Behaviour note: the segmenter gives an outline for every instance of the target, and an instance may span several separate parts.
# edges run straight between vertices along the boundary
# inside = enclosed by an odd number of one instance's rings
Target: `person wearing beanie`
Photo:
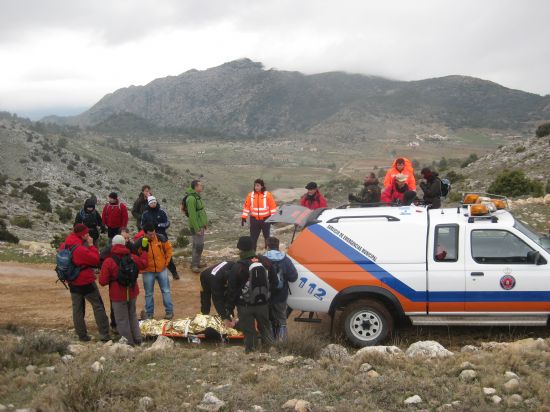
[[[73,230],[61,245],[59,250],[74,248],[72,254],[72,261],[75,266],[80,267],[80,272],[78,276],[75,280],[69,282],[69,289],[71,294],[73,322],[76,333],[81,341],[87,341],[91,340],[88,334],[84,317],[85,315],[85,302],[87,301],[92,305],[94,316],[100,335],[102,341],[110,341],[109,323],[102,300],[95,281],[96,277],[94,268],[99,265],[99,253],[97,247],[93,245],[93,240],[89,233],[89,228],[84,224],[78,223],[74,225]]]
[[[317,183],[313,182],[309,182],[304,188],[308,191],[300,198],[300,205],[309,209],[314,210],[320,208],[327,208],[327,201],[319,191]]]
[[[430,209],[439,209],[441,206],[441,197],[442,193],[441,188],[441,181],[437,172],[433,171],[428,167],[426,167],[421,170],[421,174],[424,180],[421,181],[420,186],[423,191],[423,199],[426,204],[430,205]]]
[[[102,219],[107,229],[109,241],[116,235],[119,234],[122,228],[127,227],[128,221],[128,213],[126,205],[119,200],[117,192],[111,192],[108,197],[108,203],[104,207],[102,213]]]
[[[257,242],[261,232],[264,237],[264,245],[267,249],[267,240],[270,235],[270,224],[265,222],[267,218],[276,213],[277,209],[276,203],[271,193],[267,190],[264,182],[261,178],[254,181],[254,190],[247,195],[243,208],[241,216],[241,227],[246,223],[248,217],[250,221],[250,236],[253,242],[254,250],[257,248]]]
[[[263,343],[269,345],[273,343],[273,337],[272,326],[269,317],[269,291],[254,302],[248,301],[246,297],[252,294],[254,287],[251,282],[249,269],[252,264],[261,264],[267,280],[267,288],[272,291],[276,286],[276,275],[273,271],[270,261],[266,257],[257,255],[254,249],[254,240],[249,236],[241,236],[236,244],[240,254],[240,260],[233,266],[229,276],[225,311],[222,317],[226,326],[231,327],[235,326],[236,320],[229,319],[236,305],[237,309],[239,326],[243,332],[244,336],[245,352],[249,353],[257,348],[255,320]]]
[[[105,259],[101,267],[101,273],[99,279],[99,283],[103,286],[109,285],[109,296],[111,303],[111,308],[119,335],[127,339],[129,345],[140,345],[142,341],[136,310],[136,300],[139,293],[139,288],[137,280],[137,271],[146,269],[148,262],[148,256],[147,251],[142,251],[139,256],[135,254],[131,253],[130,249],[126,247],[126,240],[124,236],[120,235],[115,235],[112,240],[111,251],[110,256]],[[128,285],[122,284],[119,280],[120,271],[121,267],[130,269],[136,276],[135,281]]]
[[[136,219],[136,225],[139,232],[141,229],[141,220],[142,216],[148,205],[147,199],[151,194],[151,187],[148,185],[142,185],[142,189],[137,198],[134,202],[131,212],[132,216]]]
[[[85,200],[84,206],[76,215],[74,224],[82,223],[88,227],[90,235],[93,240],[94,246],[98,247],[98,241],[100,234],[100,230],[103,234],[106,230],[103,224],[101,216],[96,209],[96,202],[90,198]]]
[[[150,195],[147,199],[148,205],[142,216],[141,223],[142,229],[148,223],[154,226],[156,233],[163,236],[164,238],[168,239],[167,229],[169,228],[171,223],[166,212],[162,208],[156,197]],[[179,280],[180,278],[172,258],[171,258],[167,267],[172,275],[174,280]]]

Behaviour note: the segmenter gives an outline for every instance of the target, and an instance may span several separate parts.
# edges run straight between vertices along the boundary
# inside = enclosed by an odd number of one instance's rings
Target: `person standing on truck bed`
[[[372,171],[369,175],[365,176],[364,181],[364,186],[361,190],[358,195],[351,193],[348,196],[348,200],[351,202],[356,202],[366,204],[379,203],[380,201],[381,193],[379,185],[379,181],[375,174]]]
[[[388,170],[384,179],[384,187],[387,187],[391,185],[393,179],[396,175],[400,174],[405,175],[407,179],[406,182],[410,190],[416,191],[416,181],[414,175],[414,170],[411,162],[409,159],[400,157],[396,159],[393,163],[391,168]]]
[[[276,203],[271,193],[267,190],[264,182],[261,178],[254,181],[254,190],[247,195],[242,212],[241,219],[241,225],[244,226],[248,217],[250,217],[250,236],[252,239],[254,251],[257,247],[257,243],[260,233],[263,233],[264,239],[264,248],[267,248],[267,240],[270,235],[270,223],[266,223],[265,220],[276,213],[277,207]]]
[[[438,173],[434,171],[427,167],[426,167],[421,170],[421,175],[425,180],[420,182],[420,186],[424,193],[423,199],[425,203],[430,205],[431,209],[437,209],[441,208],[441,181],[438,176]]]
[[[381,200],[382,202],[403,204],[405,193],[411,191],[408,186],[407,181],[407,176],[401,174],[397,174],[393,179],[391,185],[385,188],[381,196]]]

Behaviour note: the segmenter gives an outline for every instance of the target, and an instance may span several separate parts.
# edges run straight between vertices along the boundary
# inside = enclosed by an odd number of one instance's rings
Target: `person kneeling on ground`
[[[287,302],[289,290],[288,282],[295,282],[298,278],[298,273],[294,265],[288,256],[284,253],[279,251],[279,239],[271,236],[268,240],[268,251],[263,255],[271,261],[273,271],[276,275],[277,282],[275,287],[271,291],[271,296],[269,306],[270,318],[272,323],[275,339],[281,341],[287,340]]]
[[[245,353],[249,353],[257,348],[257,335],[254,323],[256,320],[263,344],[269,345],[273,343],[273,337],[271,323],[269,319],[269,304],[270,290],[275,286],[276,280],[269,261],[266,257],[256,255],[254,248],[254,242],[250,236],[243,236],[238,239],[237,247],[240,252],[240,259],[233,267],[229,277],[226,306],[226,314],[232,313],[236,305],[239,319],[239,325],[244,335]],[[227,319],[223,322],[227,328],[235,326],[235,322]]]
[[[106,258],[101,267],[101,271],[99,282],[102,286],[109,285],[109,295],[119,335],[125,337],[130,345],[139,345],[142,341],[136,310],[136,300],[139,293],[139,287],[137,283],[138,271],[143,270],[147,267],[148,259],[147,251],[143,250],[139,257],[131,252],[125,245],[126,241],[124,237],[120,235],[115,235],[112,241],[111,251],[110,256]]]
[[[210,315],[211,303],[213,302],[219,316],[225,321],[231,319],[231,314],[226,312],[226,294],[229,277],[235,263],[230,261],[224,261],[220,263],[209,267],[200,273],[201,293],[200,291],[201,309],[201,313],[205,315]]]
[[[78,277],[74,280],[69,282],[69,287],[71,295],[74,327],[80,341],[90,341],[91,339],[88,334],[84,317],[85,313],[85,302],[86,300],[92,304],[95,319],[100,335],[101,341],[105,342],[110,340],[109,323],[102,300],[95,282],[96,277],[94,268],[99,265],[99,252],[93,244],[93,240],[89,234],[89,230],[82,222],[74,225],[73,231],[60,246],[59,250],[75,247],[72,253],[72,261],[75,266],[80,267],[80,271]]]

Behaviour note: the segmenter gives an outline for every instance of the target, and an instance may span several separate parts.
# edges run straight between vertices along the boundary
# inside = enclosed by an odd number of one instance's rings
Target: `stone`
[[[128,341],[124,336],[121,336],[118,342],[118,343],[123,344],[129,345],[128,344],[129,342]]]
[[[509,371],[506,371],[504,374],[505,379],[509,379],[507,380],[514,379],[518,379],[519,381],[519,376],[513,372]]]
[[[323,358],[329,359],[333,361],[341,362],[344,361],[349,361],[350,357],[346,348],[340,345],[336,344],[330,344],[321,349],[320,353],[320,357]]]
[[[363,372],[365,373],[373,369],[372,365],[368,363],[364,363],[360,365],[359,372]]]
[[[374,353],[391,356],[402,355],[403,351],[399,348],[395,346],[384,346],[380,345],[378,346],[371,346],[362,348],[357,351],[353,357],[356,358],[361,358],[365,355]]]
[[[497,395],[493,395],[491,398],[491,400],[494,404],[498,405],[502,402],[502,398]]]
[[[368,371],[366,375],[368,376],[366,377],[373,378],[377,378],[381,375],[379,373],[374,370],[369,370],[371,371]]]
[[[106,358],[103,356],[102,355],[99,359],[99,361],[103,363],[106,362]]]
[[[156,366],[156,363],[148,363],[147,366],[152,367]]]
[[[469,369],[465,369],[467,370],[463,370],[460,374],[459,377],[462,381],[469,382],[473,382],[477,377],[477,373],[473,370]]]
[[[414,395],[404,400],[404,404],[408,405],[422,403],[422,398],[418,395]]]
[[[4,411],[8,409],[5,405],[1,404],[0,405],[0,411]]]
[[[86,346],[79,344],[70,344],[69,346],[68,344],[67,350],[73,355],[77,355],[85,351],[86,350]]]
[[[30,365],[26,366],[26,371],[30,373],[35,372],[37,369],[38,368],[34,365]]]
[[[466,345],[462,347],[461,350],[462,353],[471,353],[480,351],[481,350],[477,347],[473,345]]]
[[[91,366],[92,371],[95,371],[93,372],[98,373],[104,370],[104,368],[102,364],[100,362],[96,361]]]
[[[489,351],[500,350],[507,348],[509,345],[509,343],[503,342],[484,342],[482,343],[481,344],[481,349]]]
[[[278,359],[277,362],[280,364],[285,365],[289,365],[295,363],[297,360],[295,356],[289,355],[290,356],[285,356]]]
[[[68,364],[74,360],[74,356],[68,354],[61,357],[61,361],[65,364]]]
[[[438,412],[443,412],[453,410],[453,405],[449,403],[442,405],[435,410]]]
[[[494,388],[488,387],[484,387],[483,390],[483,394],[486,396],[492,396],[496,394],[496,389]]]
[[[273,365],[263,365],[258,368],[259,373],[260,372],[266,372],[270,371],[278,369],[277,368],[277,367]]]
[[[550,194],[546,194],[548,195],[545,195],[543,199],[543,203],[546,205],[550,204]]]
[[[545,340],[541,338],[535,339],[531,338],[527,338],[513,342],[509,344],[510,349],[517,351],[530,351],[537,350],[544,351],[549,350],[549,347]]]
[[[126,344],[122,344],[117,342],[111,346],[110,346],[108,350],[111,354],[120,356],[125,357],[127,357],[133,354],[135,350],[134,348]]]
[[[211,412],[217,412],[224,407],[226,403],[218,398],[211,392],[207,392],[204,396],[201,402],[197,407],[200,410]]]
[[[518,394],[513,394],[506,399],[507,406],[510,407],[516,407],[522,404],[523,400],[522,396]]]
[[[464,370],[465,369],[475,369],[475,366],[471,363],[466,361],[466,362],[461,363],[460,368],[460,369]]]
[[[416,342],[409,346],[405,353],[409,357],[419,357],[438,358],[442,358],[455,355],[450,351],[449,351],[436,341],[420,341]]]
[[[150,410],[154,408],[154,400],[150,397],[146,396],[140,398],[138,404],[139,402],[139,410],[145,412]]]
[[[285,410],[294,410],[298,401],[298,399],[292,399],[288,400],[283,404],[281,408]]]
[[[323,394],[323,392],[318,390],[319,391],[314,391],[309,394],[312,396],[322,396]]]
[[[50,367],[45,367],[44,370],[46,373],[54,373],[56,368],[54,367],[56,366],[48,366]]]
[[[519,381],[519,380],[514,378],[509,380],[503,385],[503,386],[506,392],[509,393],[516,391],[519,387],[520,386]]]
[[[294,410],[297,412],[308,412],[312,411],[312,407],[310,402],[303,400],[298,400],[296,403]]]
[[[217,391],[222,391],[230,389],[232,386],[231,382],[226,384],[219,385],[217,386],[212,388],[212,390]]]
[[[252,407],[252,411],[255,412],[264,412],[265,410],[264,408],[258,405],[253,405]]]
[[[172,349],[176,346],[175,345],[174,341],[170,338],[165,336],[159,335],[156,340],[151,347],[146,350],[150,351],[163,351]]]
[[[114,344],[113,340],[108,340],[110,341],[105,342],[103,346],[108,347],[113,345]]]

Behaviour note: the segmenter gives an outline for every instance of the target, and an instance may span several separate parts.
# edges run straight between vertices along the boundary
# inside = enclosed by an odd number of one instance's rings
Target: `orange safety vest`
[[[247,196],[244,205],[241,217],[246,219],[249,215],[259,220],[263,220],[274,214],[277,210],[277,206],[273,197],[271,193],[267,191],[257,193],[259,192],[251,191]]]

